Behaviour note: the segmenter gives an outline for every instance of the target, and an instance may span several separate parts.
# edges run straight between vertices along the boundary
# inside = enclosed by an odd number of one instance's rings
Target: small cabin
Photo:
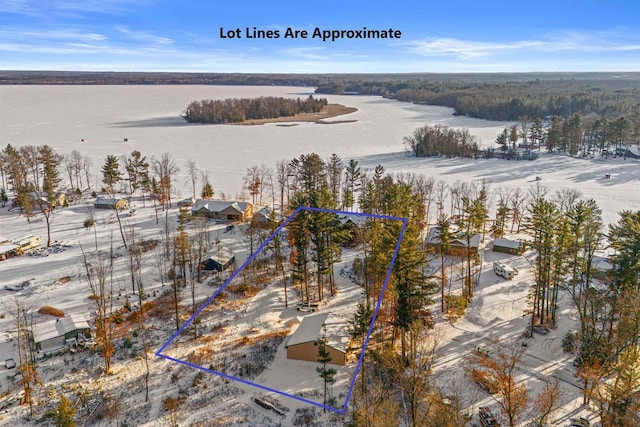
[[[517,255],[522,253],[524,249],[522,242],[505,239],[501,238],[496,238],[493,244],[493,250],[496,252],[506,253],[510,254]]]

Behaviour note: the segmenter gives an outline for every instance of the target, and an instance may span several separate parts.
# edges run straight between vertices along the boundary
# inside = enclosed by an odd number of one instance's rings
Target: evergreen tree
[[[56,427],[74,427],[76,424],[73,418],[76,412],[76,408],[72,406],[63,393],[63,395],[61,395],[59,404],[56,413],[55,419],[55,423]]]
[[[114,195],[114,186],[118,184],[121,179],[121,174],[119,168],[118,158],[114,155],[108,155],[103,166],[101,170],[103,175],[103,179],[102,181],[106,186],[107,192]]]
[[[351,159],[348,163],[345,172],[345,187],[343,191],[343,201],[342,203],[343,209],[348,210],[352,208],[356,199],[354,194],[360,189],[360,179],[362,176],[362,172],[357,161]]]
[[[213,186],[211,184],[208,179],[207,177],[203,185],[203,187],[201,193],[201,197],[204,199],[209,199],[213,198],[214,194]]]
[[[327,368],[327,364],[331,362],[332,358],[326,346],[327,339],[326,338],[326,328],[323,324],[323,336],[318,341],[318,361],[322,365],[315,368],[323,382],[324,386],[324,393],[323,404],[327,406],[327,397],[328,385],[335,383],[335,377],[338,371],[334,368]],[[324,409],[325,413],[326,409]]]
[[[450,222],[444,214],[439,218],[437,226],[439,230],[439,239],[438,250],[440,258],[440,273],[441,282],[440,280],[441,296],[441,313],[445,311],[444,301],[445,299],[444,293],[445,285],[447,281],[445,260],[449,250],[451,237]]]
[[[57,202],[57,192],[58,186],[61,180],[59,176],[59,166],[61,162],[61,156],[57,155],[51,147],[46,145],[39,148],[39,161],[42,166],[43,182],[42,195],[46,200],[46,204],[40,196],[36,198],[38,205],[44,216],[47,229],[47,247],[49,247],[51,239],[50,227],[53,211]]]
[[[508,150],[509,133],[507,128],[504,128],[502,132],[497,136],[495,143],[499,145],[500,145],[500,150],[504,152]]]

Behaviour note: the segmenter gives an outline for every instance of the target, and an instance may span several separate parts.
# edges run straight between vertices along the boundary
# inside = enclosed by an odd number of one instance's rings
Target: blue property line
[[[260,247],[252,254],[214,294],[205,301],[202,305],[168,340],[155,354],[156,356],[229,379],[282,395],[341,414],[345,414],[348,407],[349,400],[352,394],[356,379],[362,364],[364,356],[383,298],[400,246],[405,231],[408,224],[408,219],[401,217],[326,209],[300,206],[284,221]],[[266,246],[301,210],[369,217],[386,220],[398,220],[403,222],[396,246],[374,311],[362,349],[360,357],[357,363],[343,407],[339,409],[316,402],[259,384],[206,368],[202,366],[171,357],[162,353],[171,343],[204,309]]]
[[[161,357],[161,353],[202,311],[237,275],[241,271],[247,266],[268,243],[279,233],[282,228],[288,224],[291,220],[303,207],[299,207],[293,212],[291,216],[280,225],[272,234],[232,275],[212,296],[208,298],[205,302],[187,321],[183,326],[179,328],[159,350],[154,354]]]
[[[361,354],[358,361],[351,384],[346,396],[345,402],[342,408],[339,412],[343,414],[346,412],[350,398],[354,388],[356,379],[362,364],[367,346],[372,333],[375,321],[377,317],[386,288],[388,284],[396,257],[397,257],[404,233],[408,225],[408,218],[399,218],[395,217],[394,220],[402,220],[403,224],[398,239],[382,288],[372,319],[370,323]]]
[[[218,375],[231,380],[236,381],[271,392],[289,397],[305,403],[321,407],[339,413],[344,414],[344,411],[340,411],[335,408],[321,404],[317,402],[306,399],[302,397],[293,395],[283,391],[274,389],[266,386],[236,377],[217,371],[206,368],[200,365],[195,364],[179,359],[174,358],[160,353],[158,356],[167,360],[175,362],[213,374]]]

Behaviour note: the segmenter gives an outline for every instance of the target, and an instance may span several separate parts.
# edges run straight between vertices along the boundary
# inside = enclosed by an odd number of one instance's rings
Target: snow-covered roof
[[[120,199],[104,197],[105,196],[101,196],[97,197],[94,203],[94,205],[102,205],[115,206],[120,200],[124,200],[125,199]]]
[[[291,336],[286,346],[287,347],[318,340],[321,335],[322,328],[328,316],[328,313],[321,313],[314,315],[304,317],[296,330]]]
[[[365,225],[367,220],[367,217],[360,215],[340,214],[338,218],[341,224],[344,225],[350,222],[360,227]]]
[[[2,243],[4,244],[0,244],[0,255],[11,252],[19,248],[20,246],[10,243]]]
[[[35,325],[33,332],[33,339],[36,344],[54,338],[63,336],[68,333],[78,330],[89,329],[88,323],[85,316],[74,314],[69,315],[69,316]]]
[[[467,247],[467,241],[466,237],[462,236],[461,234],[450,240],[450,246],[460,246]],[[469,248],[475,248],[479,247],[480,242],[481,238],[481,234],[477,233],[472,236],[469,240]]]
[[[521,248],[522,244],[522,243],[518,241],[514,241],[506,239],[500,238],[496,238],[494,242],[494,246],[498,246],[517,250]]]
[[[213,213],[218,213],[223,211],[231,207],[241,213],[244,213],[250,204],[247,202],[235,201],[213,200],[209,200],[199,199],[195,201],[191,211],[199,211],[203,209]]]
[[[215,261],[221,265],[225,265],[228,262],[235,256],[234,252],[229,249],[224,247],[220,247],[220,248],[215,250],[208,258]]]

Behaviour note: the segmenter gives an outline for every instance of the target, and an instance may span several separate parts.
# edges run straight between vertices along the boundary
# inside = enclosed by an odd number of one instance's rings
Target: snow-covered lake
[[[0,145],[49,144],[63,154],[75,150],[91,156],[96,165],[101,164],[107,154],[124,154],[136,149],[147,155],[156,155],[166,151],[173,153],[179,165],[183,165],[186,159],[196,160],[200,168],[208,170],[215,188],[234,194],[240,190],[242,177],[248,166],[263,163],[271,167],[278,160],[312,152],[327,156],[335,152],[343,158],[349,158],[403,151],[402,139],[418,127],[428,123],[457,127],[467,127],[485,143],[493,143],[498,132],[504,127],[504,123],[453,116],[453,110],[445,107],[419,106],[371,96],[326,96],[331,103],[339,103],[358,108],[357,112],[332,120],[357,120],[357,122],[329,125],[306,123],[291,127],[284,127],[273,124],[258,126],[216,125],[190,125],[179,117],[190,101],[211,98],[274,96],[305,97],[312,94],[312,88],[264,86],[0,86]]]
[[[0,145],[49,144],[62,154],[77,150],[92,158],[96,183],[99,179],[99,169],[107,154],[124,154],[136,149],[148,156],[171,152],[182,169],[176,181],[177,196],[189,196],[185,164],[187,159],[195,160],[199,168],[207,171],[216,192],[234,197],[242,190],[242,178],[250,166],[264,164],[272,168],[279,159],[290,159],[304,153],[315,152],[326,158],[334,152],[344,159],[356,158],[365,169],[382,164],[389,172],[417,172],[451,183],[457,181],[488,180],[493,187],[530,188],[538,175],[552,192],[564,188],[577,188],[587,197],[593,197],[603,209],[605,222],[615,222],[621,209],[640,209],[640,163],[631,161],[571,159],[559,156],[544,156],[535,162],[521,161],[450,159],[417,159],[406,156],[402,140],[416,128],[426,124],[468,128],[485,145],[494,145],[495,137],[508,123],[453,116],[453,110],[445,107],[414,105],[372,96],[326,96],[329,101],[355,107],[358,111],[332,120],[356,120],[356,122],[329,125],[304,123],[289,128],[272,124],[257,126],[187,124],[179,115],[193,99],[270,96],[305,97],[312,93],[312,88],[265,86],[30,86],[0,86]],[[611,174],[611,179],[604,179],[604,174]]]

